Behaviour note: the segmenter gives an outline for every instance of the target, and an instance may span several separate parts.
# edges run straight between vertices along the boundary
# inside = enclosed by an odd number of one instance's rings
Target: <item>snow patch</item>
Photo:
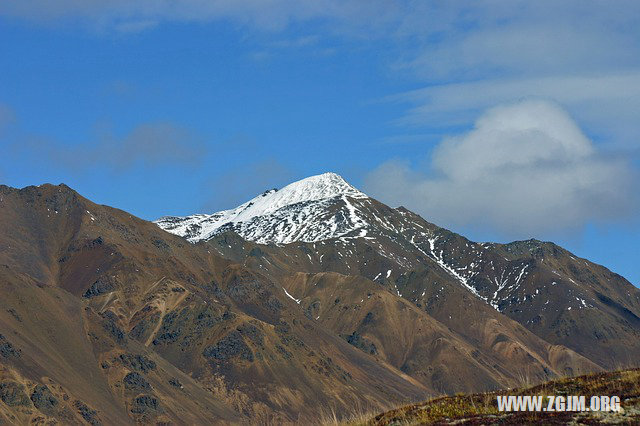
[[[302,303],[301,302],[301,300],[299,299],[294,298],[284,287],[282,287],[284,291],[287,296],[298,304]]]

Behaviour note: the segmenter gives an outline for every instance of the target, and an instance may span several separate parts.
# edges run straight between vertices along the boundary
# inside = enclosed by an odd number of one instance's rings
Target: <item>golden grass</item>
[[[402,406],[377,415],[362,411],[355,411],[351,413],[342,413],[330,412],[321,419],[320,424],[331,425],[369,426],[374,425],[402,425],[444,423],[464,419],[489,420],[494,419],[506,424],[513,424],[545,421],[549,419],[549,423],[560,424],[571,419],[575,415],[585,416],[585,413],[500,413],[497,406],[496,395],[584,395],[588,399],[594,395],[618,395],[624,403],[635,405],[633,412],[640,410],[640,368],[620,371],[594,374],[571,378],[563,378],[538,385],[483,393],[438,397],[422,403]],[[640,413],[637,417],[625,418],[624,423],[640,422]]]

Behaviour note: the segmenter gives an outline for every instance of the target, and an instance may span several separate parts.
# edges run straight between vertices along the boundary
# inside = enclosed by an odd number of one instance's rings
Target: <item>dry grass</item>
[[[357,402],[356,402],[349,412],[340,411],[333,408],[329,408],[323,411],[319,419],[318,424],[325,426],[352,426],[365,425],[371,419],[382,411],[387,411],[394,407],[391,406],[385,407],[370,405],[363,405]]]
[[[484,423],[517,424],[527,423],[562,424],[578,417],[584,420],[591,414],[591,420],[597,417],[596,422],[601,419],[602,414],[580,413],[548,413],[538,412],[504,413],[498,412],[496,395],[585,395],[588,399],[594,395],[615,395],[620,396],[625,413],[621,414],[606,414],[610,416],[618,416],[615,420],[625,424],[640,424],[640,368],[620,371],[587,375],[573,378],[565,378],[530,387],[466,395],[459,395],[435,398],[427,402],[399,407],[381,414],[371,416],[362,412],[339,422],[336,415],[328,422],[322,424],[345,425],[394,425],[463,423],[476,424]]]

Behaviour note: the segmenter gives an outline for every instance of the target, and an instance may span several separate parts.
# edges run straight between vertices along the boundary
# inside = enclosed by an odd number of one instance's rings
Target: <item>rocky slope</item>
[[[391,402],[417,398],[435,392],[387,363],[377,361],[305,317],[283,290],[266,277],[213,254],[206,246],[191,244],[125,212],[92,203],[65,186],[45,185],[18,190],[0,186],[0,354],[0,420],[9,423],[56,420],[65,424],[116,424],[170,422],[197,424],[247,420],[279,422],[316,418],[323,407],[346,407],[358,404],[383,406]]]

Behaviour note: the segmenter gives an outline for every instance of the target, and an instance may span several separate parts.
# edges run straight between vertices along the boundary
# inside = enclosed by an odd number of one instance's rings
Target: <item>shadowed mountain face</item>
[[[550,244],[533,241],[502,245],[474,243],[427,222],[407,210],[389,208],[359,192],[336,175],[328,174],[265,193],[236,209],[212,215],[162,219],[158,224],[190,241],[122,211],[90,202],[64,185],[16,188],[0,187],[0,424],[55,419],[62,423],[123,424],[138,422],[196,423],[258,421],[310,421],[331,410],[349,413],[355,406],[370,410],[441,393],[494,389],[612,367],[640,359],[639,292],[621,277]]]
[[[502,326],[516,323],[549,344],[566,346],[606,369],[634,365],[640,357],[640,291],[626,280],[603,267],[577,257],[556,245],[533,240],[502,245],[471,242],[463,237],[438,227],[403,209],[392,209],[372,200],[361,208],[361,215],[370,214],[386,218],[390,229],[380,228],[369,230],[365,238],[340,238],[313,243],[298,242],[281,246],[259,246],[222,233],[209,241],[222,255],[277,277],[286,276],[291,269],[307,273],[330,272],[366,277],[388,291],[400,296],[461,335],[480,330],[486,319],[493,318]],[[478,318],[478,328],[469,327],[473,318]],[[470,337],[485,342],[485,337],[478,334]],[[302,295],[291,292],[297,299]]]

